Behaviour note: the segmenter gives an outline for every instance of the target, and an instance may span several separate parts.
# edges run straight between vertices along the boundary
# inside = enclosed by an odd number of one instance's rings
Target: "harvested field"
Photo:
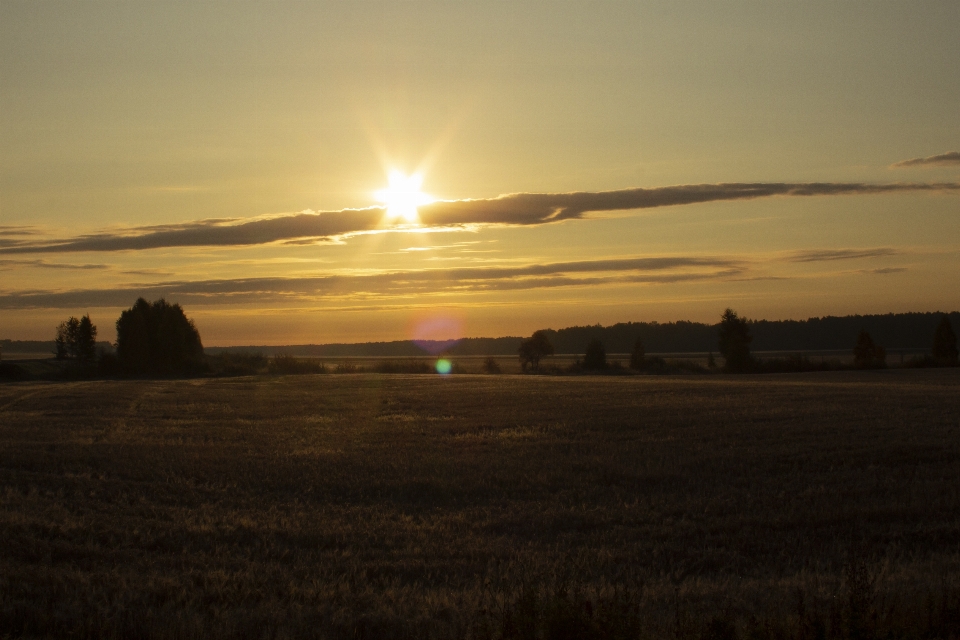
[[[192,380],[0,384],[0,637],[474,637],[879,637],[956,638],[960,623],[960,368],[752,376],[583,377],[388,375],[315,375]]]

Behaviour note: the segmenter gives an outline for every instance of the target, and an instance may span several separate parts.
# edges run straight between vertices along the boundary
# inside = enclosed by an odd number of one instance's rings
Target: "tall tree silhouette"
[[[742,372],[750,370],[753,366],[753,359],[750,352],[750,345],[752,338],[747,320],[739,317],[734,310],[727,308],[722,315],[718,333],[719,333],[718,348],[725,361],[725,370],[732,372]]]
[[[80,320],[73,316],[58,325],[55,341],[56,355],[57,359],[64,359],[71,358],[85,363],[92,362],[96,356],[96,343],[97,329],[87,313]]]
[[[200,336],[192,320],[187,318],[179,304],[169,304],[163,299],[150,303],[140,297],[131,308],[123,312],[117,322],[117,356],[123,371],[128,374],[158,374],[163,375],[191,373],[202,367],[203,348]]]
[[[535,332],[531,337],[521,343],[518,351],[521,365],[525,372],[528,364],[534,372],[538,372],[540,361],[543,357],[549,356],[554,354],[554,348],[548,339],[545,331],[541,330]]]
[[[941,320],[936,329],[934,335],[932,354],[934,358],[947,364],[956,365],[958,362],[958,354],[957,339],[947,315],[943,315]]]

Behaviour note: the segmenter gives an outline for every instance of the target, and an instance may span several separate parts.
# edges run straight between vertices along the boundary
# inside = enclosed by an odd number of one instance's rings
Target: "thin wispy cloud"
[[[777,196],[792,197],[890,193],[916,191],[954,192],[960,190],[960,183],[731,183],[627,189],[618,191],[547,194],[520,193],[486,199],[441,201],[419,207],[423,227],[432,230],[494,226],[530,226],[583,218],[590,213],[632,210],[722,201],[745,200]],[[353,235],[383,229],[384,208],[374,207],[316,213],[308,212],[242,221],[227,219],[193,221],[182,224],[131,228],[51,241],[11,241],[6,246],[0,241],[0,254],[131,251],[175,247],[227,247],[277,243],[304,244],[336,240]]]
[[[102,264],[81,264],[53,263],[41,260],[0,259],[0,270],[5,270],[29,268],[54,269],[71,270],[94,270],[109,269],[108,265]]]
[[[35,227],[20,225],[0,225],[0,236],[33,236],[43,234],[40,230]]]
[[[927,157],[920,157],[906,160],[895,163],[890,166],[894,168],[925,166],[943,166],[960,165],[960,152],[955,151],[945,153]]]
[[[713,280],[734,281],[783,279],[784,275],[764,272],[764,266],[795,262],[832,262],[838,260],[880,258],[901,254],[895,248],[808,250],[791,253],[745,257],[651,256],[520,264],[508,264],[368,272],[352,271],[303,276],[168,281],[125,285],[108,289],[0,291],[0,309],[98,307],[128,306],[140,295],[152,300],[163,297],[183,303],[213,305],[256,303],[260,305],[339,299],[357,300],[392,299],[441,293],[461,293],[628,284],[663,284]],[[895,273],[904,270],[901,266],[858,271],[862,273]]]
[[[896,255],[901,253],[893,248],[885,247],[880,248],[858,249],[815,250],[803,250],[797,251],[787,254],[786,260],[792,262],[815,262],[845,260],[884,257]]]
[[[182,302],[209,304],[263,303],[335,296],[384,297],[429,293],[529,289],[551,287],[596,285],[614,283],[663,283],[726,277],[743,272],[748,267],[745,261],[723,258],[665,256],[574,261],[512,266],[493,266],[382,272],[366,274],[336,274],[302,277],[276,277],[160,282],[123,286],[107,289],[9,291],[0,293],[0,308],[69,308],[77,306],[127,306],[140,296],[152,299],[164,297]]]

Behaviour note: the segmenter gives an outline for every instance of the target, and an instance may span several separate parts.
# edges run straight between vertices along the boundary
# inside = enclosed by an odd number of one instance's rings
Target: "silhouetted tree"
[[[93,362],[96,357],[96,344],[97,330],[96,326],[92,324],[89,315],[84,315],[80,320],[78,328],[77,343],[77,357],[82,362]]]
[[[129,374],[182,374],[197,370],[201,365],[203,350],[200,336],[192,321],[187,318],[179,304],[169,304],[163,299],[150,303],[140,297],[131,309],[123,312],[117,322],[117,356],[123,371]]]
[[[484,361],[482,368],[485,373],[492,374],[497,374],[501,373],[501,369],[498,363],[495,358],[491,357],[487,357]]]
[[[725,361],[725,370],[732,372],[741,372],[751,370],[753,361],[750,351],[750,343],[752,339],[747,320],[738,316],[736,312],[728,307],[721,317],[721,322],[719,326],[719,341],[718,348]]]
[[[97,328],[92,323],[88,314],[79,319],[72,317],[58,325],[55,341],[56,359],[64,359],[71,358],[85,363],[92,362],[96,356],[96,344]]]
[[[879,368],[885,366],[886,352],[884,348],[875,344],[872,338],[866,330],[861,329],[858,335],[857,342],[853,350],[854,356],[854,365],[860,368]]]
[[[630,359],[630,368],[636,370],[644,369],[646,356],[645,355],[645,348],[641,338],[638,336],[634,344]]]
[[[58,325],[55,341],[55,352],[57,360],[64,360],[70,356],[69,348],[69,344],[71,329],[71,323],[77,320],[72,316],[69,320],[62,322]]]
[[[529,364],[534,372],[539,371],[539,364],[541,359],[554,354],[554,349],[546,335],[546,331],[538,330],[528,339],[523,341],[519,348],[519,357],[522,369],[525,371]]]
[[[582,367],[587,370],[602,370],[607,368],[607,363],[605,350],[601,340],[593,339],[587,346]]]
[[[711,369],[715,369],[716,367],[716,363],[715,358],[713,352],[709,352],[708,354],[707,363],[707,367]]]
[[[957,339],[950,322],[948,316],[944,315],[937,327],[934,334],[932,353],[933,357],[937,360],[944,363],[954,365],[958,364],[958,354]]]

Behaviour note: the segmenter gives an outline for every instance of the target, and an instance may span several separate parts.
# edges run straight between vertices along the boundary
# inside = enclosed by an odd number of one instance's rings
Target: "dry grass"
[[[485,637],[955,637],[960,623],[960,370],[916,370],[750,377],[560,377],[395,375],[283,376],[175,381],[108,381],[0,384],[0,637]]]

